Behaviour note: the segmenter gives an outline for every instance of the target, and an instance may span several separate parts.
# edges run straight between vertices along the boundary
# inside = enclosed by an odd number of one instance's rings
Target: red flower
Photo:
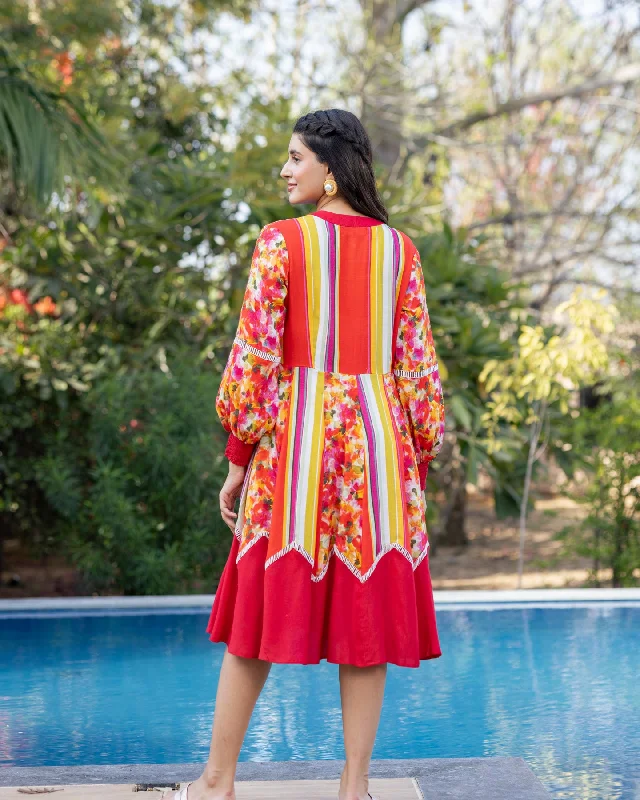
[[[21,289],[12,289],[10,292],[10,303],[16,305],[21,305],[26,308],[30,314],[33,310],[33,306],[29,303],[27,294],[25,290]]]

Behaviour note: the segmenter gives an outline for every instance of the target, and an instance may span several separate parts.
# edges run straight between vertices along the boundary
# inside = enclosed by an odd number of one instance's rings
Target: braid
[[[301,132],[311,133],[322,136],[337,135],[352,146],[368,166],[372,165],[372,154],[369,140],[340,117],[339,113],[332,109],[327,111],[323,110],[308,113],[298,121],[297,126]]]

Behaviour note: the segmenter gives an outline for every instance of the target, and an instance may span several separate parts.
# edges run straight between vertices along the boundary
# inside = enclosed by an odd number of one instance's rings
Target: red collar
[[[310,213],[332,223],[346,226],[361,227],[366,227],[384,224],[381,220],[366,216],[361,216],[349,214],[343,214],[322,209]]]

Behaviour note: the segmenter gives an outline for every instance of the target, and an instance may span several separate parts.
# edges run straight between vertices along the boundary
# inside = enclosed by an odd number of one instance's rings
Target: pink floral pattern
[[[365,495],[364,472],[364,431],[360,408],[357,378],[353,375],[326,372],[323,402],[325,431],[318,530],[319,544],[314,574],[319,577],[325,570],[334,546],[358,572],[361,568],[363,504]]]
[[[236,336],[221,381],[216,400],[216,410],[225,430],[232,433],[244,442],[255,443],[272,430],[278,415],[278,384],[286,310],[285,304],[288,280],[288,255],[284,236],[275,226],[267,225],[261,231],[255,246]]]
[[[411,274],[401,312],[395,349],[393,366],[399,396],[407,416],[407,422],[412,436],[418,463],[428,462],[434,459],[442,447],[445,427],[445,413],[442,388],[426,299],[425,283],[418,251],[415,252],[411,267]]]
[[[356,375],[325,373],[323,401],[325,430],[318,518],[318,551],[312,574],[318,579],[325,572],[334,547],[358,572],[362,566],[362,528],[365,498],[365,433],[360,408]],[[240,543],[238,559],[262,536],[269,536],[278,461],[283,445],[289,412],[293,369],[281,369],[278,398],[279,410],[275,427],[260,440],[250,467],[242,527],[237,533]],[[385,389],[400,436],[404,463],[404,481],[411,556],[416,564],[424,555],[428,544],[425,516],[424,496],[420,488],[417,466],[410,432],[392,373],[384,375]]]
[[[401,438],[404,460],[404,475],[406,506],[409,526],[412,558],[416,561],[421,557],[428,545],[428,538],[425,522],[425,514],[426,508],[423,492],[421,488],[415,451],[405,411],[402,406],[398,389],[393,375],[389,374],[384,377],[386,391],[392,413]]]
[[[269,537],[279,460],[288,431],[294,369],[282,365],[289,263],[285,239],[276,226],[267,225],[261,230],[254,252],[236,336],[224,371],[215,406],[224,428],[243,442],[255,444],[243,493],[243,512],[239,516],[236,534],[240,541],[238,560],[263,536]],[[416,251],[400,316],[392,372],[383,374],[384,389],[398,435],[411,557],[415,565],[421,561],[428,549],[424,496],[420,488],[419,464],[432,460],[441,448],[444,434],[444,406],[426,299],[425,284],[419,257]],[[332,553],[337,551],[357,575],[362,570],[363,528],[367,488],[365,484],[366,440],[357,375],[324,371],[323,411],[324,431],[317,529],[318,540],[313,575],[317,581],[325,573]]]
[[[256,448],[249,470],[244,511],[244,520],[240,531],[235,531],[240,543],[238,559],[262,536],[268,536],[270,531],[279,455],[282,450],[290,404],[293,373],[293,369],[281,367],[279,375],[278,388],[278,412],[273,429],[262,436]]]

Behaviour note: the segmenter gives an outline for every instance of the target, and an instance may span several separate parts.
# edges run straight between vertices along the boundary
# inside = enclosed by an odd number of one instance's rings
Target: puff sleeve
[[[263,227],[256,241],[236,334],[222,377],[216,399],[216,411],[225,430],[230,433],[225,454],[235,464],[246,465],[249,461],[256,443],[274,428],[278,411],[278,383],[281,366],[288,280],[288,255],[284,236],[273,223]]]
[[[419,253],[416,248],[411,265],[411,271],[402,305],[394,349],[393,370],[399,396],[407,417],[415,449],[421,488],[424,492],[429,462],[434,459],[442,447],[445,425],[445,413],[442,388],[426,299],[425,283]]]

